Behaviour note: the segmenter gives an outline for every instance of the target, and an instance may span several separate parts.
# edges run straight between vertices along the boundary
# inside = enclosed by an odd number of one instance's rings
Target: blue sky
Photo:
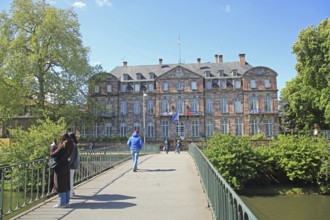
[[[277,81],[279,90],[285,87],[285,82],[291,80],[296,74],[295,68],[296,60],[295,55],[291,53],[292,46],[297,39],[299,32],[309,26],[316,26],[323,20],[330,17],[330,0],[251,0],[247,1],[241,0],[161,0],[48,0],[54,7],[67,8],[73,7],[78,16],[84,45],[91,48],[90,59],[92,65],[101,64],[106,71],[110,71],[117,66],[122,65],[122,61],[127,61],[129,65],[140,65],[157,64],[159,58],[163,58],[163,63],[178,63],[179,57],[178,39],[180,35],[181,61],[187,63],[195,63],[197,58],[201,58],[202,62],[215,62],[214,54],[223,54],[224,62],[231,61],[238,61],[238,54],[245,53],[247,62],[254,66],[266,66],[274,70],[278,73]],[[0,9],[8,11],[12,0],[1,0]]]

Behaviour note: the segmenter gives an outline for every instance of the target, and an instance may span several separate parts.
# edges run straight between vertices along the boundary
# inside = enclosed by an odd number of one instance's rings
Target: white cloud
[[[111,6],[111,2],[110,4],[109,0],[95,0],[96,4],[101,7],[106,6]]]
[[[75,8],[85,8],[87,5],[85,3],[81,2],[75,2],[75,4],[74,2],[72,6]]]
[[[231,6],[227,4],[226,6],[225,4],[225,12],[227,13],[231,12]]]

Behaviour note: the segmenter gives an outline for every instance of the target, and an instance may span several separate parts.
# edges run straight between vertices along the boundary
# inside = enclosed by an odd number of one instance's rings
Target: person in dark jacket
[[[74,176],[75,170],[79,168],[80,162],[78,147],[78,142],[75,133],[71,132],[70,131],[69,135],[71,139],[73,142],[73,148],[72,155],[71,155],[69,164],[70,168],[70,198],[73,198],[74,192],[74,187],[73,189],[74,183]]]
[[[137,170],[138,159],[140,151],[141,150],[143,145],[143,141],[141,137],[138,134],[138,130],[135,130],[131,137],[129,139],[127,143],[127,144],[130,148],[131,153],[132,157],[133,165],[133,172],[136,172]]]
[[[54,188],[58,194],[59,202],[53,207],[68,207],[70,200],[70,173],[69,160],[68,160],[71,156],[73,148],[73,143],[71,139],[67,133],[61,135],[60,139],[60,143],[56,146],[55,150],[50,153],[50,156],[53,157],[60,158],[61,162],[54,168]]]

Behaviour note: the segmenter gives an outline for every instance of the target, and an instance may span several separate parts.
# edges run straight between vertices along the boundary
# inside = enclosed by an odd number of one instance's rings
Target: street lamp
[[[145,116],[146,118],[145,113],[146,115],[145,108],[145,97],[149,96],[144,92],[143,93],[143,131],[144,139],[144,143],[146,143],[146,127],[145,122],[146,124],[145,120],[146,120]]]

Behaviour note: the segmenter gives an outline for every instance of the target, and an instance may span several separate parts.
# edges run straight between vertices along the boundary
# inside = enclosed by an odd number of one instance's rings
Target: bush
[[[242,137],[231,135],[216,134],[213,138],[208,141],[208,147],[203,150],[204,154],[208,157],[209,160],[218,171],[227,181],[234,189],[239,190],[243,189],[245,183],[252,179],[256,178],[259,165],[259,163],[253,150],[250,139],[249,137]]]

